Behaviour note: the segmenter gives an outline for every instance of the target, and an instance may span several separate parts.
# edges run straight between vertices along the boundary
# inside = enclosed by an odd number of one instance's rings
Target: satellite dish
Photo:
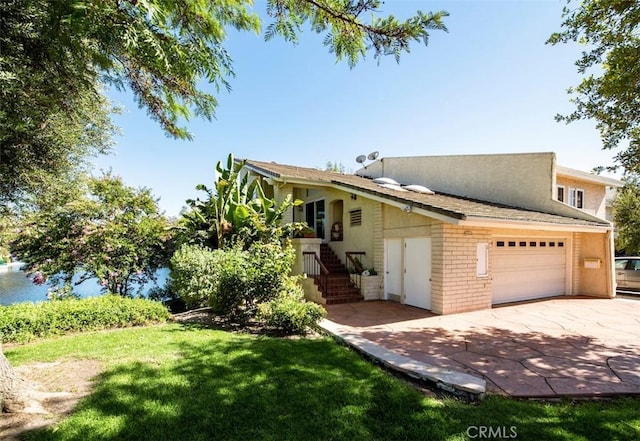
[[[361,164],[365,162],[367,158],[365,155],[360,155],[356,158],[356,162],[360,163]]]
[[[373,152],[371,152],[367,157],[367,159],[372,160],[376,160],[378,158],[379,154],[378,150]]]

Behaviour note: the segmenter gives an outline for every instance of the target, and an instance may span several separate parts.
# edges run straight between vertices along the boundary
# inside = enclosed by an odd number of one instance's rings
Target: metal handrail
[[[351,276],[351,274],[355,274],[355,279],[354,283],[356,284],[357,288],[361,288],[361,275],[364,270],[362,264],[355,256],[362,256],[366,255],[366,252],[359,251],[361,252],[345,252],[347,273]]]
[[[327,295],[328,279],[329,271],[324,265],[316,253],[307,251],[308,252],[303,252],[304,266],[304,272],[308,275],[306,276],[311,276],[317,281],[321,291]]]

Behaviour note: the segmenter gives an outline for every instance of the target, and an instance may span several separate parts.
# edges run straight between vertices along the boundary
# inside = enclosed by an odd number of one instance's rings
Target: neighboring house
[[[557,166],[553,152],[527,154],[442,156],[380,159],[351,175],[250,160],[246,162],[249,172],[263,181],[268,193],[281,200],[288,195],[306,202],[288,213],[287,221],[306,221],[316,232],[318,239],[295,239],[299,255],[295,272],[313,275],[320,284],[321,298],[308,283],[306,289],[310,297],[329,303],[360,299],[338,280],[345,265],[376,269],[379,276],[356,279],[366,299],[392,300],[446,314],[488,308],[496,304],[562,295],[614,296],[612,224],[598,216],[601,203],[595,200],[590,208],[593,178],[573,186],[575,176]],[[558,181],[569,189],[581,189],[583,210],[556,199]],[[414,184],[413,190],[386,183],[378,178],[392,179],[404,185]],[[613,182],[602,181],[603,188]],[[574,191],[574,200],[581,196]]]

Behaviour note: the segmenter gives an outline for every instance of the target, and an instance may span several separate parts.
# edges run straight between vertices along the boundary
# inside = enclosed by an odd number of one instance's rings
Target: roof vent
[[[433,191],[421,185],[413,184],[411,185],[407,185],[403,187],[405,189],[414,192],[424,194],[435,194]]]
[[[373,182],[380,185],[380,184],[384,184],[391,185],[400,186],[400,184],[396,181],[390,178],[382,177],[377,178],[373,179]]]

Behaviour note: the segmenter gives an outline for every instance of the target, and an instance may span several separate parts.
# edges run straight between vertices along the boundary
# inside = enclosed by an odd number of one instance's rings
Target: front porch
[[[334,304],[359,302],[365,300],[379,300],[382,295],[382,276],[365,272],[363,261],[366,257],[366,252],[358,251],[345,252],[345,257],[342,261],[329,244],[323,243],[321,239],[312,239],[294,239],[293,244],[296,251],[296,262],[294,266],[294,274],[300,274],[305,275],[304,289],[306,297],[310,300],[323,304]]]

